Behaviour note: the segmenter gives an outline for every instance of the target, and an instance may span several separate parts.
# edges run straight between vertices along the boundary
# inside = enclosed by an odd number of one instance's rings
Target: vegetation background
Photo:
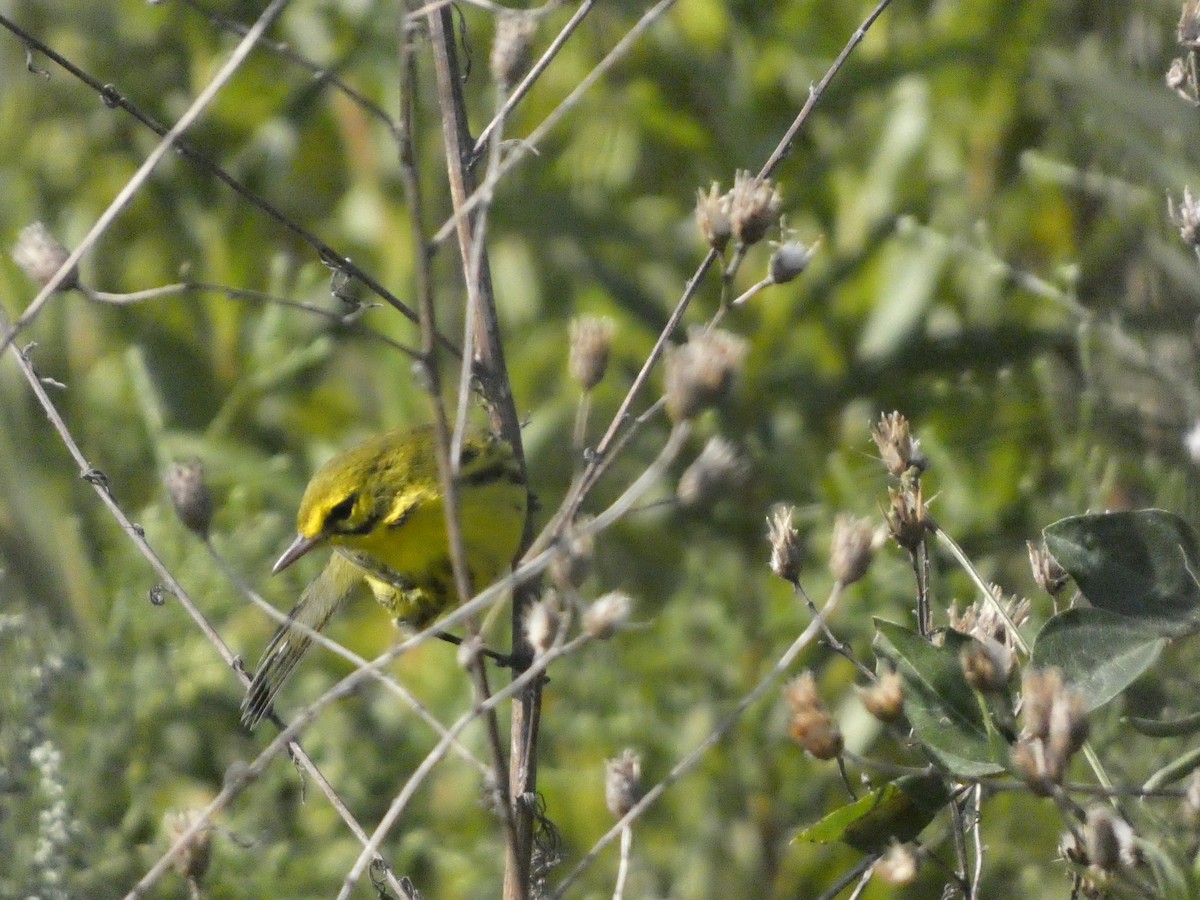
[[[832,584],[825,563],[836,512],[877,517],[887,482],[867,430],[882,411],[905,411],[930,461],[931,512],[989,578],[1034,600],[1034,623],[1051,614],[1028,574],[1025,543],[1056,518],[1089,510],[1158,505],[1196,521],[1196,468],[1183,439],[1200,417],[1196,376],[1197,260],[1167,219],[1165,198],[1200,180],[1198,113],[1163,84],[1175,47],[1179,0],[895,0],[854,52],[776,173],[789,228],[821,247],[805,275],[730,312],[722,324],[750,340],[750,357],[732,396],[703,419],[678,465],[639,509],[600,539],[587,596],[618,588],[634,598],[637,626],[549,671],[540,754],[540,789],[564,857],[549,887],[613,824],[604,802],[604,760],[636,747],[650,785],[706,736],[811,618],[767,566],[765,519],[775,503],[795,503],[811,556],[803,581],[818,603]],[[157,577],[94,496],[7,354],[0,373],[0,897],[120,897],[168,847],[163,815],[203,805],[270,737],[239,728],[240,684],[176,602],[150,603]],[[580,389],[566,374],[569,321],[582,313],[612,317],[617,330],[609,376],[593,396],[593,430],[607,423],[704,252],[692,216],[697,189],[761,165],[870,6],[825,0],[771,3],[680,0],[502,184],[489,223],[489,248],[534,489],[548,510],[560,501],[577,461],[568,448]],[[59,294],[20,339],[87,457],[234,650],[253,661],[274,628],[222,575],[165,501],[161,477],[172,460],[202,458],[217,505],[213,544],[265,597],[286,610],[320,560],[268,579],[308,475],[334,451],[386,426],[425,420],[429,404],[407,358],[369,332],[415,347],[416,328],[385,306],[347,325],[293,307],[200,291],[122,307]],[[412,287],[411,243],[393,133],[369,109],[276,51],[256,50],[185,140],[406,299]],[[845,800],[836,768],[809,758],[788,739],[784,706],[774,692],[637,823],[629,897],[815,897],[859,858],[851,848],[793,845],[791,835]],[[317,253],[184,159],[170,155],[82,264],[81,280],[100,291],[129,292],[189,279],[341,310]],[[38,219],[74,247],[158,139],[56,65],[0,32],[0,240]],[[237,41],[211,14],[248,25],[261,11],[258,3],[12,0],[1,13],[156,118],[173,123]],[[282,756],[219,820],[205,897],[332,897],[360,847],[324,800]],[[423,788],[384,852],[427,898],[497,897],[504,859],[500,828],[482,807],[478,772],[450,759]],[[437,738],[387,694],[371,688],[325,710],[302,741],[360,820],[372,824]],[[271,36],[397,116],[397,4],[367,0],[294,0]],[[1013,792],[986,806],[983,897],[1067,897],[1071,888],[1054,850],[1062,822],[1049,802]],[[1195,712],[1194,650],[1183,644],[1161,670],[1096,718],[1092,739],[1117,775],[1137,782],[1180,748],[1141,740],[1118,727],[1122,710]],[[650,5],[599,3],[507,124],[513,138],[535,128]],[[914,593],[907,557],[890,545],[835,615],[833,631],[870,665],[873,615],[911,624]],[[909,758],[854,699],[854,666],[821,645],[804,654],[854,750],[882,758]],[[675,478],[712,434],[732,440],[751,465],[747,482],[696,509],[674,503]],[[471,697],[452,647],[426,645],[396,666],[397,675],[444,722]],[[490,118],[491,14],[463,5],[461,37],[475,132]],[[421,56],[419,133],[431,221],[449,215],[428,60]],[[651,419],[588,504],[597,510],[648,465],[667,434],[663,418]],[[378,655],[396,636],[380,609],[363,602],[331,634],[365,656]],[[307,660],[282,700],[285,709],[318,695],[350,666],[320,651]],[[461,306],[460,269],[449,246],[434,261],[447,332]],[[971,582],[940,556],[935,559],[935,609],[973,600]],[[37,291],[9,259],[0,260],[0,304],[14,320]],[[611,896],[617,854],[610,848],[569,892],[575,898]],[[719,306],[719,279],[711,273],[684,322],[704,323]],[[901,897],[939,896],[945,873],[930,864]],[[771,248],[755,248],[737,286],[761,279]],[[568,5],[541,23],[538,52],[572,12]],[[152,896],[187,897],[184,880],[169,876]]]

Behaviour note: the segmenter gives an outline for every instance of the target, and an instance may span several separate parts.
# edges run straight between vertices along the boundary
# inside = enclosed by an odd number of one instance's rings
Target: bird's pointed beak
[[[313,549],[318,543],[317,538],[310,538],[303,535],[298,535],[295,539],[274,565],[271,574],[277,574]]]

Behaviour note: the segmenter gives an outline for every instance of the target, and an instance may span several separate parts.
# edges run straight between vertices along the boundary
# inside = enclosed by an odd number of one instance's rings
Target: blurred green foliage
[[[1179,5],[1165,0],[1019,0],[894,3],[851,57],[777,171],[789,227],[823,247],[800,280],[768,290],[724,321],[753,347],[735,396],[703,421],[675,475],[713,433],[732,439],[753,463],[750,483],[699,512],[676,509],[670,483],[599,542],[590,595],[618,587],[634,596],[639,627],[549,673],[539,783],[565,857],[550,885],[612,824],[603,799],[603,760],[634,746],[652,784],[712,729],[808,622],[808,611],[766,570],[765,516],[776,501],[796,504],[812,555],[804,583],[818,602],[828,590],[828,533],[837,510],[875,516],[886,482],[866,429],[881,411],[904,410],[929,456],[933,516],[1007,592],[1032,593],[1024,543],[1055,518],[1089,509],[1158,504],[1196,522],[1196,475],[1181,438],[1200,417],[1195,375],[1198,266],[1166,220],[1163,198],[1196,177],[1200,131],[1194,111],[1163,86]],[[231,765],[253,759],[269,738],[238,728],[239,683],[176,603],[150,604],[155,576],[80,477],[10,358],[0,361],[0,841],[0,896],[118,897],[166,849],[165,813],[204,805]],[[501,186],[489,223],[491,260],[535,490],[552,511],[577,465],[568,450],[579,389],[565,376],[568,320],[583,312],[613,317],[619,329],[609,376],[593,397],[593,435],[609,420],[703,253],[691,216],[697,189],[760,166],[869,7],[825,0],[766,3],[683,0]],[[218,504],[213,545],[280,608],[287,608],[320,561],[268,580],[307,475],[336,449],[388,425],[426,419],[428,404],[406,358],[372,333],[415,347],[416,329],[387,306],[344,326],[294,308],[198,291],[130,306],[100,306],[75,293],[56,297],[22,338],[39,373],[66,385],[50,392],[92,465],[235,651],[254,660],[274,627],[239,595],[166,505],[159,478],[171,460],[201,457]],[[259,49],[185,140],[406,299],[412,292],[411,244],[392,134],[369,110],[274,52]],[[815,897],[858,859],[848,847],[793,847],[789,837],[846,799],[835,769],[807,758],[786,737],[785,715],[774,693],[637,825],[629,897]],[[82,264],[82,280],[99,291],[136,291],[187,278],[339,310],[326,269],[310,248],[206,174],[170,156]],[[9,244],[29,221],[42,220],[69,246],[79,240],[156,142],[153,135],[62,70],[0,33],[0,237]],[[16,0],[5,14],[162,123],[172,123],[220,65],[236,39],[183,2]],[[324,799],[282,758],[221,817],[205,896],[330,897],[359,849]],[[418,794],[384,851],[428,898],[496,897],[504,846],[474,770],[448,760]],[[325,710],[303,743],[368,829],[437,738],[374,688]],[[398,104],[396,4],[295,0],[272,35],[394,114]],[[1067,897],[1054,856],[1059,821],[1048,802],[1010,794],[985,807],[983,897]],[[507,124],[510,138],[533,129],[643,12],[644,3],[600,3]],[[833,620],[835,632],[870,663],[871,614],[904,620],[915,603],[908,559],[890,546]],[[805,653],[855,752],[905,758],[848,691],[854,668],[822,646]],[[426,646],[397,665],[397,675],[445,722],[470,696],[451,647]],[[420,151],[432,220],[449,214],[431,72],[423,53],[419,81]],[[1123,780],[1145,778],[1172,750],[1119,731],[1116,708],[1094,726],[1096,745]],[[1182,649],[1129,700],[1142,715],[1193,708],[1195,661]],[[489,118],[489,17],[462,8],[474,130]],[[653,418],[588,504],[598,510],[647,465],[666,433]],[[331,633],[369,658],[395,637],[381,612],[365,603]],[[315,652],[284,697],[284,708],[318,696],[348,665]],[[463,292],[453,247],[434,259],[442,328],[454,334]],[[15,319],[36,291],[8,259],[0,260],[0,305]],[[966,577],[937,557],[935,606],[974,599]],[[571,895],[609,896],[617,860],[610,849]],[[703,322],[718,308],[719,284],[709,276],[685,321]],[[734,289],[761,279],[770,248],[753,249]],[[214,13],[248,24],[260,4],[212,4]],[[944,878],[934,865],[902,896],[930,896]],[[564,8],[542,23],[538,50],[570,15]],[[184,881],[170,875],[153,896],[186,897]]]

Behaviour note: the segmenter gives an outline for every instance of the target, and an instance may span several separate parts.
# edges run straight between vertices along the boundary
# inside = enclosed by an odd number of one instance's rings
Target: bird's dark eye
[[[357,498],[355,494],[351,494],[331,508],[327,516],[327,523],[332,524],[342,522],[348,519],[354,507]]]

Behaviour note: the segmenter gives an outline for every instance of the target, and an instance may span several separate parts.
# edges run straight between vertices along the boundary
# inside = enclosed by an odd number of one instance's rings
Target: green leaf
[[[1157,661],[1166,642],[1155,625],[1102,609],[1081,607],[1068,610],[1048,620],[1037,636],[1031,660],[1035,667],[1058,667],[1073,687],[1085,697],[1089,711],[1102,706],[1120,693]]]
[[[973,639],[952,631],[946,632],[944,645],[938,648],[916,632],[898,624],[876,619],[876,650],[893,661],[904,682],[905,694],[905,713],[922,743],[937,762],[956,775],[972,778],[1000,773],[1004,767],[995,761],[991,738],[976,693],[965,680],[959,657],[960,649]]]
[[[1172,637],[1200,630],[1200,589],[1192,575],[1199,557],[1194,531],[1179,517],[1159,509],[1071,517],[1052,524],[1044,530],[1047,547],[1053,556],[1074,579],[1092,606],[1151,624],[1160,636]]]
[[[819,822],[796,835],[792,842],[827,843],[833,841],[841,841],[865,853],[879,852],[893,840],[905,842],[916,838],[949,799],[947,781],[941,775],[906,775],[831,813]]]

